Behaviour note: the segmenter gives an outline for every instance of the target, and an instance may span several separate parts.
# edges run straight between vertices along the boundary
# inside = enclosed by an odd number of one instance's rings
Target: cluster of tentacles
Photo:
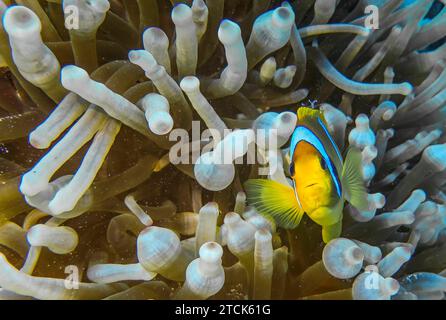
[[[0,2],[0,299],[285,299],[444,299],[446,284],[446,152],[444,129],[446,118],[446,9],[440,0],[361,0],[357,1],[315,0],[278,1],[272,0],[198,0],[190,1],[134,0],[17,0]],[[289,184],[289,139],[295,126],[297,108],[306,105],[322,110],[328,129],[343,153],[349,146],[362,150],[362,173],[369,192],[369,211],[360,211],[348,204],[344,210],[342,237],[323,245],[320,226],[305,218],[296,230],[283,230],[247,205],[242,183],[264,171],[266,178]],[[257,129],[274,133],[278,143],[273,149],[256,136]],[[224,165],[216,160],[223,147],[236,151]],[[255,144],[258,158],[253,165],[246,161],[249,145]],[[188,158],[196,151],[200,157],[184,164],[172,161],[173,154]],[[198,130],[212,129],[206,141],[193,134],[198,129],[192,120],[199,121]]]

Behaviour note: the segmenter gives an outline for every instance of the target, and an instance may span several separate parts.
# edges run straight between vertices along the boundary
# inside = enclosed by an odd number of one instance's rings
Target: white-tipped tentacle
[[[31,246],[38,247],[47,247],[51,251],[57,254],[66,254],[74,251],[78,244],[78,237],[77,232],[73,229],[69,227],[64,226],[58,227],[54,227],[43,224],[38,225],[34,226],[28,231],[27,235],[27,239]]]
[[[168,100],[164,96],[154,93],[150,93],[144,97],[141,101],[141,105],[143,110],[150,129],[152,132],[158,135],[163,135],[167,134],[172,130],[174,125],[174,121],[172,117],[169,112],[170,110],[170,106]]]
[[[322,257],[324,265],[328,272],[335,277],[341,279],[347,279],[356,276],[360,271],[363,265],[364,257],[364,253],[361,248],[352,241],[344,238],[338,238],[329,242],[324,248]]]
[[[40,34],[42,27],[41,23],[37,15],[30,9],[24,6],[11,6],[4,12],[3,19],[3,25],[5,30],[8,34],[13,60],[22,76],[37,87],[41,88],[51,98],[58,103],[67,94],[61,85],[59,80],[60,64],[56,57],[44,43]]]
[[[192,9],[185,4],[178,4],[173,8],[171,16],[172,20],[175,25],[176,39],[175,43],[176,53],[176,61],[180,79],[186,76],[195,75],[198,58],[198,41],[196,33],[196,26],[193,20],[193,16]]]
[[[237,24],[229,20],[224,20],[220,25],[218,35],[220,42],[224,45],[226,54],[226,59],[228,63],[227,67],[223,70],[219,79],[212,80],[207,90],[210,98],[219,98],[231,95],[237,92],[243,85],[247,77],[247,68],[248,68],[245,48],[241,34],[241,30]]]
[[[171,64],[168,51],[169,47],[169,40],[167,36],[164,31],[159,28],[155,27],[149,27],[143,34],[143,41],[144,49],[151,53],[159,65],[163,66],[168,74],[171,74]]]
[[[248,62],[248,68],[249,70],[256,66],[261,60],[269,54],[283,47],[289,40],[291,33],[291,28],[294,23],[294,13],[289,7],[280,7],[276,9],[268,11],[258,17],[257,18],[254,23],[250,38],[246,47]]]

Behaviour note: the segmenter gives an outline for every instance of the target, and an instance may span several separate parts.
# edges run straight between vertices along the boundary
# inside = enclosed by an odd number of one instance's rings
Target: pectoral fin
[[[279,226],[288,229],[293,229],[298,226],[303,216],[304,212],[300,207],[295,196],[293,188],[279,183],[272,180],[262,179],[252,179],[247,181],[244,185],[247,196],[248,204],[253,206],[263,215],[273,218]]]
[[[368,210],[367,192],[364,183],[362,175],[361,166],[362,158],[361,153],[358,149],[350,148],[348,151],[344,164],[342,172],[342,185],[344,193],[344,198],[352,205],[359,210]]]

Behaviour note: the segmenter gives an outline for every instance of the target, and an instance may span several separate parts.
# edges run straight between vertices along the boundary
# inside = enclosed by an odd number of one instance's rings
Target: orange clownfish
[[[291,137],[290,150],[290,172],[293,186],[286,185],[267,179],[252,179],[245,182],[248,204],[253,206],[263,215],[274,219],[279,226],[288,229],[293,229],[298,226],[305,212],[313,221],[322,226],[322,236],[325,243],[340,236],[342,227],[342,214],[344,206],[344,200],[346,200],[359,210],[368,210],[367,194],[361,172],[361,152],[353,148],[349,148],[344,162],[338,147],[328,131],[325,120],[321,111],[305,107],[298,109],[298,123]]]

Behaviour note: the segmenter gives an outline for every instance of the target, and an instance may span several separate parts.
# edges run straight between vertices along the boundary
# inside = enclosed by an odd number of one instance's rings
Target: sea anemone
[[[443,1],[429,0],[298,0],[294,1],[258,0],[170,0],[46,0],[0,0],[0,181],[0,299],[443,299],[446,289],[446,147],[444,129],[446,118],[446,9]],[[305,217],[295,230],[282,229],[247,203],[243,182],[259,176],[288,184],[290,178],[288,148],[298,108],[309,105],[322,111],[333,139],[343,152],[352,147],[362,151],[362,173],[368,192],[368,211],[345,204],[341,237],[324,244],[320,226]]]

